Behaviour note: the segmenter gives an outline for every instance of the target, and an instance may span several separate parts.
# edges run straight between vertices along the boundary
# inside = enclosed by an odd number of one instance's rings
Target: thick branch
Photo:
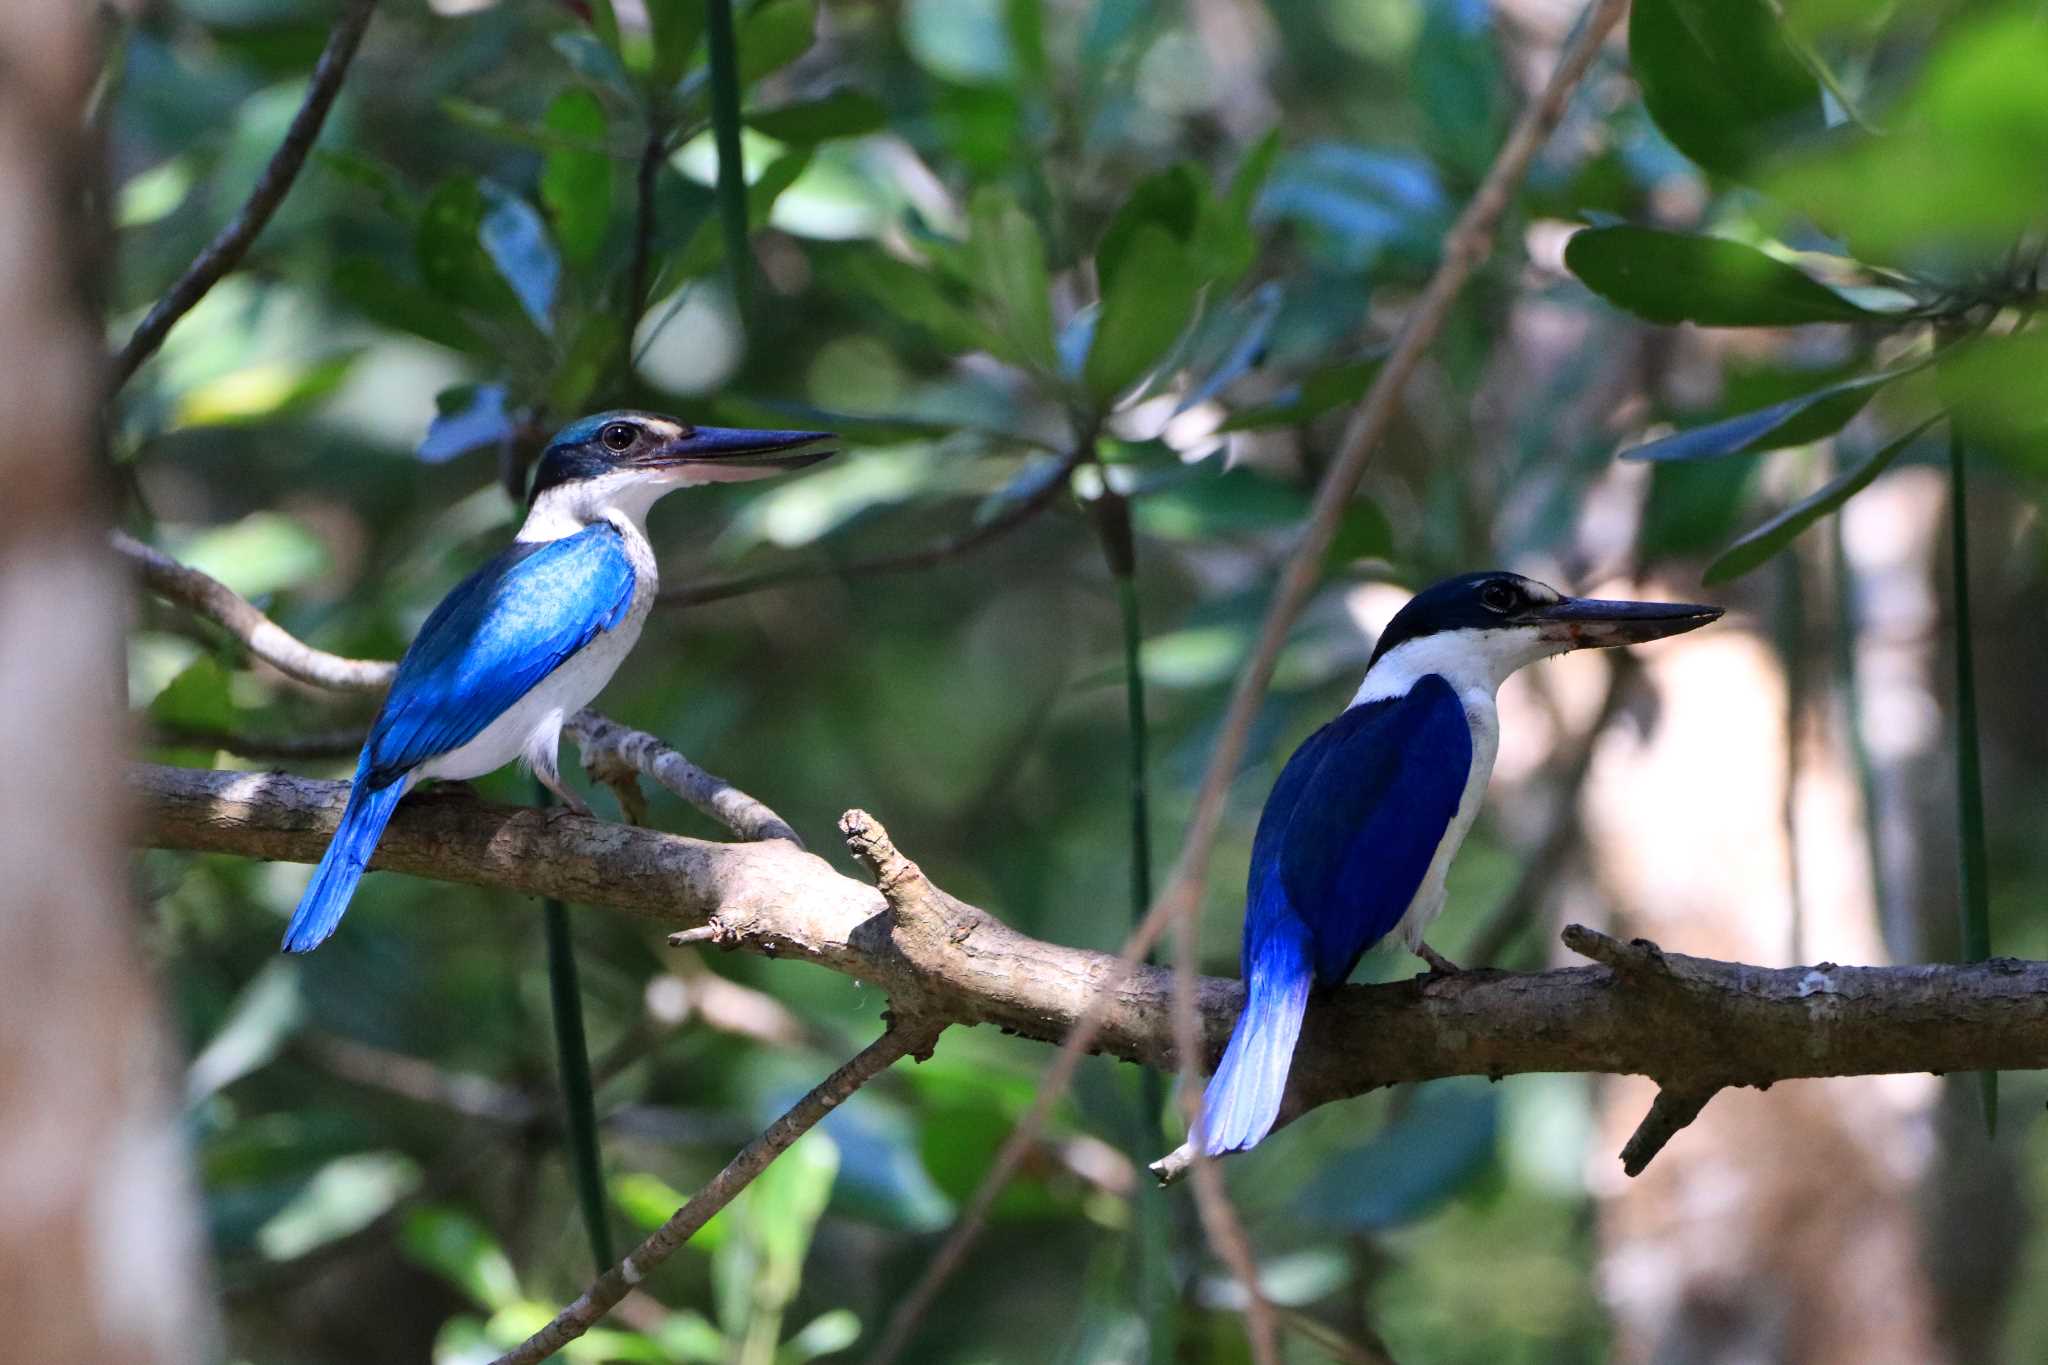
[[[349,0],[316,64],[306,96],[277,149],[244,204],[149,312],[111,362],[113,387],[119,388],[158,349],[172,327],[222,278],[234,269],[288,194],[322,128],[371,17],[375,0]]]
[[[2048,1069],[2048,964],[2005,959],[1966,965],[1757,967],[1685,956],[1572,928],[1566,942],[1606,964],[1529,974],[1487,971],[1336,990],[1312,1007],[1295,1057],[1287,1113],[1392,1084],[1446,1076],[1562,1072],[1645,1074],[1680,1092],[1843,1074]],[[576,817],[452,798],[407,800],[397,811],[372,866],[623,910],[672,928],[717,925],[723,946],[804,959],[929,1004],[935,1012],[1049,1042],[1061,1041],[1119,969],[1111,955],[1040,942],[949,896],[947,928],[938,934],[897,924],[882,893],[786,843],[717,844]],[[291,777],[134,765],[130,779],[150,846],[312,862],[323,850],[345,799],[344,784]],[[1154,1067],[1174,1066],[1170,971],[1139,965],[1109,995],[1095,1042],[1101,1052]],[[1206,1056],[1219,1052],[1242,1000],[1237,982],[1203,977],[1195,992]]]

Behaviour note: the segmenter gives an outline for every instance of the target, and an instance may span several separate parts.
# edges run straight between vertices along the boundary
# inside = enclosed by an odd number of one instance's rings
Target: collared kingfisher
[[[656,413],[612,410],[571,423],[553,438],[537,464],[527,515],[513,543],[457,585],[430,614],[404,655],[363,748],[340,824],[287,926],[282,947],[290,953],[310,951],[333,933],[399,799],[422,779],[472,779],[520,758],[570,808],[587,816],[589,807],[559,779],[556,753],[563,722],[594,700],[635,644],[656,596],[658,575],[645,521],[655,501],[676,488],[756,478],[817,462],[833,454],[831,433],[694,427]]]
[[[1699,628],[1723,614],[1712,606],[1571,598],[1518,574],[1495,571],[1458,576],[1420,592],[1397,613],[1377,641],[1362,683],[1345,712],[1304,741],[1284,766],[1265,804],[1252,847],[1241,963],[1246,999],[1221,1062],[1205,1090],[1203,1110],[1208,1155],[1248,1149],[1264,1138],[1278,1120],[1293,1053],[1312,989],[1342,985],[1367,950],[1391,932],[1440,973],[1458,969],[1424,943],[1424,933],[1443,907],[1448,868],[1477,813],[1495,760],[1499,736],[1495,691],[1510,674],[1532,662],[1578,648],[1631,645]]]

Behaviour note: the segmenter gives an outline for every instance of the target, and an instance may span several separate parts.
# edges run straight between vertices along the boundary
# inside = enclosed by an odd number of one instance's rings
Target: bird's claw
[[[1463,969],[1425,943],[1419,943],[1415,952],[1428,964],[1429,970],[1425,975],[1432,977],[1449,976],[1461,973]]]

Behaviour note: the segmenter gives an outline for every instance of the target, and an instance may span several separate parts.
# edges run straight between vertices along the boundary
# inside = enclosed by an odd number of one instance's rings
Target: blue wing
[[[399,664],[390,693],[375,722],[364,753],[363,776],[372,786],[385,784],[431,758],[462,747],[595,636],[624,620],[632,601],[636,577],[617,529],[601,522],[554,542],[516,542],[452,589],[427,620]]]
[[[1428,673],[1403,696],[1355,706],[1311,736],[1292,756],[1270,794],[1255,838],[1248,900],[1254,915],[1293,912],[1308,928],[1316,982],[1327,987],[1343,982],[1366,950],[1395,927],[1419,887],[1461,800],[1472,759],[1470,728],[1455,692],[1442,677]],[[1245,972],[1249,976],[1255,934],[1247,927]]]

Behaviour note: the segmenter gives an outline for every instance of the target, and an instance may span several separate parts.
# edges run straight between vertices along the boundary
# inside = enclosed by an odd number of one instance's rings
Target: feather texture
[[[542,542],[516,541],[460,583],[434,610],[405,654],[365,747],[372,781],[388,781],[434,757],[462,747],[602,631],[615,627],[631,608],[636,578],[618,529],[600,521],[573,535]]]
[[[1473,760],[1472,731],[1459,695],[1442,676],[1429,672],[1400,695],[1361,702],[1310,736],[1287,762],[1267,800],[1255,838],[1249,879],[1242,969],[1248,994],[1229,1047],[1205,1094],[1210,1154],[1249,1147],[1264,1137],[1277,1117],[1291,1057],[1311,988],[1341,985],[1366,951],[1395,927],[1416,897],[1464,798]]]

